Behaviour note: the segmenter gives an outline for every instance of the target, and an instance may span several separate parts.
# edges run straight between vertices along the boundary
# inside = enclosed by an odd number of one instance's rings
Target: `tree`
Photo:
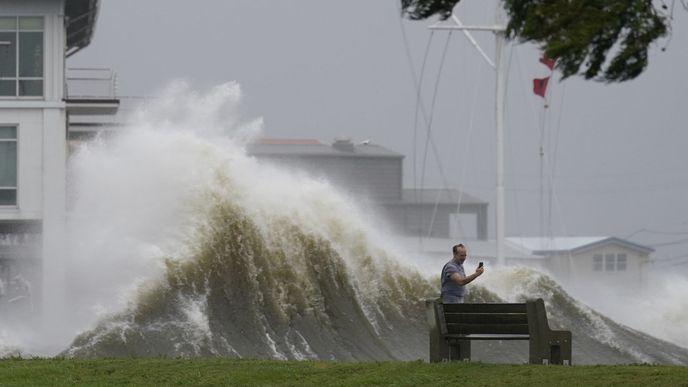
[[[651,44],[667,33],[669,26],[668,16],[664,14],[665,4],[659,10],[651,0],[501,0],[509,20],[506,27],[505,37],[523,42],[531,42],[539,46],[549,58],[557,58],[556,66],[562,73],[564,78],[574,75],[580,75],[587,79],[593,79],[605,82],[621,82],[635,78],[645,70],[648,64],[648,51]],[[460,0],[401,0],[402,14],[413,20],[422,20],[436,15],[444,20],[451,16],[454,7]]]

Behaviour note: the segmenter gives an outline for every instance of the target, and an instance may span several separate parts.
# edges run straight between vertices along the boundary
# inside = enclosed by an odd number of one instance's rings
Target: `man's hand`
[[[470,275],[463,277],[458,273],[454,273],[449,277],[451,281],[457,284],[462,285],[466,285],[474,280],[474,279],[483,274],[484,270],[484,267],[478,267],[474,273]]]

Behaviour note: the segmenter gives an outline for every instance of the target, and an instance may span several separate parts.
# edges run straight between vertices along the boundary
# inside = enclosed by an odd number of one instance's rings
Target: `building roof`
[[[631,249],[640,251],[646,253],[650,253],[655,250],[650,247],[641,245],[630,241],[615,237],[607,236],[600,236],[596,237],[551,237],[546,238],[542,237],[512,237],[506,238],[507,242],[536,254],[542,254],[560,252],[579,252],[606,244],[615,244],[622,245]]]
[[[247,147],[249,153],[254,155],[267,156],[292,157],[361,157],[394,158],[403,159],[403,155],[367,141],[359,143],[354,143],[350,140],[337,140],[331,145],[326,144],[314,139],[276,139],[268,138],[258,140]]]
[[[90,44],[95,28],[99,6],[99,0],[65,0],[65,11],[67,31],[67,51],[66,55],[70,56]]]
[[[289,139],[267,138],[260,138],[256,143],[260,145],[323,145],[321,142],[315,139]]]
[[[466,204],[487,205],[487,202],[461,191],[454,189],[403,189],[402,194],[402,199],[404,203],[412,204],[417,202],[419,204],[430,204],[434,205],[435,203],[446,204]]]

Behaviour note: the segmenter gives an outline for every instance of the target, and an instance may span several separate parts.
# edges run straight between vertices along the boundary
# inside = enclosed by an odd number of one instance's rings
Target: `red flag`
[[[550,70],[553,70],[555,63],[555,59],[549,58],[545,55],[543,55],[540,59],[539,61],[543,64],[547,66]]]
[[[535,94],[540,96],[544,98],[545,96],[546,90],[548,83],[550,77],[546,77],[544,78],[539,78],[533,79],[533,91]]]

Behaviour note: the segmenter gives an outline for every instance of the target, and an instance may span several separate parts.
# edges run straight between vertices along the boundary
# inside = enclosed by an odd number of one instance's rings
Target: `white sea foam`
[[[205,93],[198,93],[183,83],[175,83],[158,98],[135,113],[132,125],[111,138],[83,144],[70,160],[70,195],[73,201],[69,217],[70,253],[63,262],[68,268],[68,296],[72,310],[65,310],[65,336],[59,339],[65,347],[78,332],[91,327],[103,315],[123,310],[134,300],[142,284],[156,281],[164,270],[164,259],[185,259],[191,250],[193,231],[209,210],[208,194],[220,192],[245,211],[260,229],[266,241],[287,243],[271,232],[275,219],[289,219],[304,232],[325,239],[347,263],[346,269],[355,284],[354,292],[369,322],[377,331],[385,318],[378,302],[380,279],[371,274],[389,270],[405,270],[388,264],[388,257],[406,257],[399,252],[366,209],[326,181],[311,178],[305,174],[266,164],[246,155],[243,145],[260,134],[261,119],[243,123],[238,117],[241,90],[236,83],[223,84]],[[206,311],[207,301],[194,299],[183,304],[184,318],[168,324],[186,324],[192,342],[199,343],[210,338]],[[512,273],[494,270],[480,279],[510,301],[517,294],[528,293],[527,285]],[[286,343],[294,356],[307,358],[313,355],[304,337],[296,333],[302,340]],[[32,339],[14,335],[0,338],[0,347],[26,346]],[[684,310],[667,301],[663,318],[685,321]],[[277,357],[286,358],[269,331],[265,331],[265,338]],[[130,322],[120,321],[109,328],[121,334],[123,342]],[[294,266],[304,265],[294,259]],[[165,329],[165,323],[156,328]]]
[[[648,276],[642,284],[633,284],[635,291],[630,294],[603,284],[597,284],[593,287],[575,286],[571,291],[592,307],[616,321],[633,328],[684,347],[688,349],[688,298],[684,295],[688,294],[688,278],[680,275],[668,273],[657,273],[656,275]]]
[[[267,343],[273,354],[273,357],[280,360],[287,360],[287,356],[280,351],[277,347],[275,340],[272,337],[270,333],[266,332],[265,333],[265,338]]]
[[[202,355],[202,348],[209,348],[210,352],[213,352],[217,354],[212,345],[208,345],[212,342],[212,333],[209,324],[207,309],[207,297],[205,293],[196,297],[187,297],[180,300],[182,310],[185,316],[185,319],[182,324],[183,331],[187,336],[183,343],[190,344],[194,349],[196,356]]]
[[[615,292],[610,291],[602,292],[598,290],[597,296],[589,299],[596,308],[589,307],[587,299],[575,299],[575,292],[570,304],[576,308],[576,315],[584,318],[593,327],[587,332],[591,337],[622,353],[627,353],[639,362],[650,362],[651,360],[636,343],[625,340],[621,335],[625,332],[611,326],[602,316],[610,317],[615,323],[638,329],[648,334],[685,346],[686,341],[685,324],[688,314],[684,297],[659,298],[658,302],[652,303],[644,297],[625,298],[614,296]],[[547,301],[557,292],[566,292],[566,289],[551,289],[542,286],[541,280],[548,278],[548,274],[521,267],[509,267],[501,269],[492,269],[489,276],[481,277],[483,285],[511,303],[524,298],[542,297]],[[673,287],[664,289],[680,292],[682,281],[675,277],[671,282]],[[604,298],[598,295],[604,293]],[[649,313],[642,313],[645,309]],[[569,323],[581,323],[581,321]]]
[[[298,360],[313,360],[318,359],[317,355],[311,348],[307,341],[299,331],[295,330],[291,330],[288,337],[295,337],[297,341],[296,343],[292,343],[291,341],[287,340],[287,344],[295,359]]]

